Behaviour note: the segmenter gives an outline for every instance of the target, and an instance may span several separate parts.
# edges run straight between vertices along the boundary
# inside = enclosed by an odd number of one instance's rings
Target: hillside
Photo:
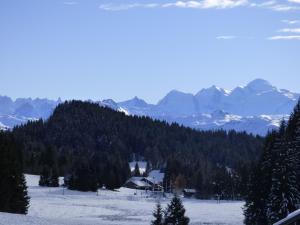
[[[174,124],[170,125],[164,122],[156,121],[146,117],[127,116],[123,113],[88,102],[72,101],[59,105],[54,111],[53,115],[45,122],[41,120],[30,122],[13,130],[14,135],[23,143],[25,171],[31,173],[40,173],[44,165],[48,163],[47,157],[51,154],[51,159],[58,168],[61,175],[72,174],[80,167],[83,173],[87,173],[91,176],[89,180],[96,179],[98,184],[105,184],[109,187],[113,188],[121,186],[128,176],[128,162],[134,156],[144,158],[150,162],[153,167],[159,168],[167,166],[166,171],[169,181],[180,174],[184,175],[188,186],[192,187],[196,185],[196,177],[200,172],[203,177],[203,184],[209,193],[213,192],[212,179],[227,168],[231,168],[239,173],[259,156],[263,140],[264,139],[243,133],[216,131],[197,131]]]

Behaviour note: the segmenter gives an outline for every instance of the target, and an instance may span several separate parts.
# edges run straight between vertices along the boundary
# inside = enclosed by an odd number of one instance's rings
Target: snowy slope
[[[131,225],[149,225],[152,218],[152,213],[158,199],[156,199],[139,190],[135,196],[135,190],[124,188],[114,191],[99,190],[99,196],[95,193],[89,192],[85,193],[81,192],[65,190],[64,195],[62,187],[56,188],[44,188],[38,186],[38,176],[27,175],[26,178],[31,200],[28,216],[0,213],[0,225],[42,225]],[[215,201],[207,201],[188,199],[184,199],[183,202],[187,211],[186,212],[191,220],[191,225],[220,225],[243,225],[243,217],[242,210],[243,202],[222,202],[219,204]],[[170,199],[161,199],[161,202],[164,208]]]
[[[218,110],[210,114],[206,113],[183,117],[156,117],[159,119],[164,120],[168,122],[176,122],[185,126],[186,126],[201,130],[215,130],[222,129],[227,130],[246,131],[255,134],[264,135],[270,130],[278,128],[282,119],[287,119],[290,115],[269,115],[253,116],[249,116],[245,117],[237,115],[227,113],[223,111]]]

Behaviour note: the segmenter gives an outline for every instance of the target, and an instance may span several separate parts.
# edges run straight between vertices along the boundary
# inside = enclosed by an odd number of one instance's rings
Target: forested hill
[[[194,172],[200,170],[203,176],[203,182],[210,182],[215,172],[214,168],[227,167],[235,169],[255,161],[259,156],[262,148],[263,138],[233,131],[229,132],[221,131],[197,131],[174,124],[170,125],[164,122],[156,121],[146,117],[127,116],[123,113],[102,107],[94,103],[78,101],[69,101],[57,106],[52,116],[45,122],[41,120],[17,127],[13,131],[14,135],[23,143],[24,155],[24,164],[26,172],[35,173],[40,173],[44,165],[49,163],[47,157],[54,158],[50,164],[58,167],[60,174],[70,173],[79,165],[96,174],[99,183],[113,183],[112,187],[117,187],[128,177],[127,162],[132,159],[133,155],[144,157],[151,163],[152,167],[162,167],[169,163],[167,167],[171,175],[183,174],[186,178],[188,186],[195,186]],[[115,181],[108,180],[108,172],[112,176],[118,174]],[[172,170],[170,166],[175,160],[177,167]]]

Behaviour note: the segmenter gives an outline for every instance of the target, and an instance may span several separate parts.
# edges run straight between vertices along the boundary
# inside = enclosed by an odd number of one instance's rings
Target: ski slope
[[[29,194],[31,198],[29,211],[27,216],[2,213],[0,213],[0,225],[90,225],[149,225],[152,218],[152,212],[158,199],[150,196],[141,191],[137,192],[134,190],[123,188],[116,191],[99,190],[98,194],[90,192],[82,192],[66,190],[61,187],[57,188],[47,188],[38,186],[38,176],[30,175],[26,176]],[[187,216],[190,217],[190,225],[239,225],[243,224],[243,215],[242,210],[243,202],[225,202],[218,203],[215,201],[206,201],[190,199],[183,199],[184,204]],[[164,208],[171,199],[160,199]]]

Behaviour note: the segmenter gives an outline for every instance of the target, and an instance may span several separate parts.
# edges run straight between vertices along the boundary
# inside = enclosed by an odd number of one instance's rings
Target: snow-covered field
[[[135,190],[124,188],[115,191],[99,190],[98,194],[90,192],[86,193],[67,190],[61,187],[57,188],[44,188],[38,186],[38,176],[28,175],[26,177],[30,198],[31,196],[29,212],[27,216],[0,213],[0,225],[126,225],[149,225],[152,218],[152,212],[158,199],[150,197],[143,192],[138,192],[135,196]],[[186,209],[186,213],[191,219],[191,225],[239,225],[243,224],[243,217],[242,210],[243,202],[224,202],[218,203],[215,201],[207,201],[188,199],[182,199]],[[161,203],[165,207],[170,199],[160,199]]]

